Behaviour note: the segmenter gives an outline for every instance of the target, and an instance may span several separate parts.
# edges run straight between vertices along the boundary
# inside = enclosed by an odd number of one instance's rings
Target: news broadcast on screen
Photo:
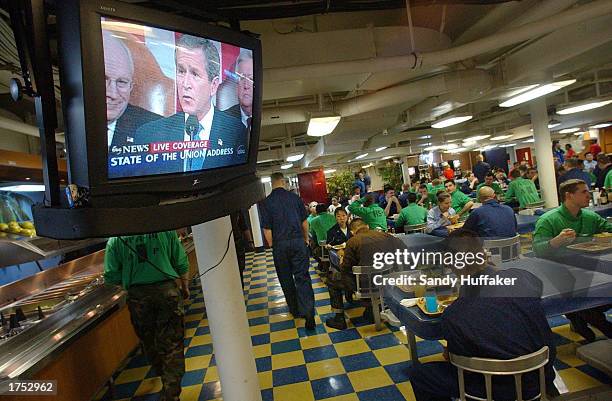
[[[247,163],[252,114],[253,92],[253,51],[226,43],[117,19],[101,17],[105,69],[108,159],[108,179],[192,172],[239,165]]]

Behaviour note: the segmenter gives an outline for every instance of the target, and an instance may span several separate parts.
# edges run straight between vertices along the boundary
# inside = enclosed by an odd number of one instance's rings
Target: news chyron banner
[[[203,37],[199,37],[120,20],[101,17],[103,40],[106,94],[108,161],[108,179],[188,172],[239,165],[247,162],[251,124],[253,93],[253,51]]]

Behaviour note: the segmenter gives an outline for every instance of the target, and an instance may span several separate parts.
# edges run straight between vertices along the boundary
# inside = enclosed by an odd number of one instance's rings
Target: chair
[[[361,299],[370,299],[374,317],[376,330],[380,331],[382,327],[380,312],[379,307],[383,307],[382,294],[382,289],[374,284],[374,275],[383,275],[391,273],[395,268],[395,266],[386,266],[382,269],[376,269],[372,266],[353,266],[352,270],[356,277],[356,282],[357,290],[355,294],[356,298]]]
[[[483,246],[491,255],[492,260],[497,264],[518,259],[519,259],[521,249],[520,238],[520,234],[516,234],[514,237],[494,240],[483,240]]]
[[[533,209],[544,208],[545,204],[545,201],[537,201],[539,202],[528,203],[525,205],[525,209]]]
[[[425,231],[427,226],[426,222],[421,224],[407,225],[404,226],[404,233],[408,234],[409,233],[413,233],[417,232],[421,233],[425,233]]]
[[[449,354],[450,363],[457,367],[460,397],[460,401],[466,401],[466,397],[481,401],[493,401],[492,396],[493,391],[492,386],[492,376],[497,375],[502,376],[513,375],[515,379],[515,388],[517,397],[517,401],[523,401],[522,390],[522,375],[539,369],[539,377],[540,393],[527,401],[539,399],[543,401],[547,401],[544,367],[549,361],[549,350],[547,346],[533,353],[508,360],[500,360],[484,358],[467,357],[453,354]],[[485,378],[486,399],[467,394],[465,389],[464,374],[464,370],[483,374]]]
[[[582,360],[612,377],[612,339],[606,339],[597,341],[578,347],[575,354]]]

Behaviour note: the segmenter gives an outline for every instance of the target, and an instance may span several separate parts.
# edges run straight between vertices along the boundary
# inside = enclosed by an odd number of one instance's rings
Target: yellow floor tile
[[[359,399],[356,393],[350,393],[352,394],[347,394],[335,397],[327,398],[326,397],[325,401],[359,401]]]
[[[315,300],[320,300],[329,299],[329,293],[317,293],[319,294],[315,294]]]
[[[348,377],[349,377],[354,389],[356,392],[363,391],[379,387],[383,387],[394,383],[383,367],[372,368],[348,373]]]
[[[262,297],[260,298],[255,298],[248,300],[247,305],[248,306],[264,304],[268,304],[267,297]]]
[[[201,327],[205,327],[209,326],[209,323],[207,319],[202,319],[199,324],[198,326]]]
[[[366,337],[374,336],[391,333],[391,330],[390,330],[385,326],[379,331],[376,330],[375,324],[371,324],[371,325],[362,326],[357,328],[358,331],[364,339]]]
[[[205,355],[201,356],[187,358],[185,360],[185,365],[186,371],[190,371],[195,370],[207,368],[210,364],[212,357],[211,355]]]
[[[187,338],[192,337],[194,336],[197,329],[195,328],[185,329],[185,337]]]
[[[296,328],[292,328],[290,329],[273,332],[270,333],[270,342],[272,343],[299,338],[299,336]]]
[[[332,358],[334,359],[329,359],[306,364],[310,381],[314,380],[337,375],[345,373],[345,370],[339,358]]]
[[[161,377],[154,377],[147,379],[143,380],[140,385],[136,391],[134,395],[138,396],[155,393],[161,391],[162,387]]]
[[[353,340],[334,344],[334,348],[336,349],[338,356],[345,356],[352,355],[364,352],[369,352],[370,349],[363,339]]]
[[[269,333],[270,332],[270,328],[269,324],[261,324],[263,325],[251,326],[249,328],[250,334],[251,336]]]
[[[198,321],[202,319],[203,319],[203,313],[197,313],[193,314],[187,315],[183,318],[185,322]]]
[[[569,323],[565,325],[559,326],[552,329],[553,332],[562,336],[570,340],[571,341],[582,341],[583,337],[576,333],[570,330],[570,328]]]
[[[313,283],[312,285],[313,289],[316,288],[321,288],[325,287],[325,284],[323,282],[319,282],[317,283]]]
[[[406,401],[416,401],[412,387],[409,381],[404,383],[400,383],[396,385],[398,389],[402,394],[405,397]]]
[[[149,365],[144,367],[127,369],[121,372],[115,380],[115,384],[120,384],[138,381],[140,381],[144,379],[151,368]]]
[[[271,344],[261,344],[263,345],[252,346],[254,357],[257,358],[269,356],[271,355]]]
[[[304,356],[302,351],[295,351],[274,355],[272,355],[272,370],[280,369],[305,364]]]
[[[264,309],[262,310],[251,311],[247,312],[247,315],[249,319],[259,317],[264,317],[268,315],[268,310]]]
[[[438,353],[438,354],[431,355],[424,357],[419,358],[420,362],[422,363],[438,361],[445,361],[445,360],[442,353]]]
[[[323,306],[315,308],[318,314],[327,314],[332,312],[331,305],[326,305],[324,306]]]
[[[192,303],[190,304],[190,308],[201,308],[205,306],[204,303],[205,302],[195,302],[197,303]]]
[[[327,334],[321,334],[305,337],[300,338],[301,348],[304,349],[308,349],[332,344],[331,340]]]
[[[205,334],[207,335],[194,336],[189,344],[190,347],[195,346],[207,344],[212,344],[212,338],[210,334]]]
[[[201,392],[202,386],[201,384],[197,384],[199,385],[187,386],[182,387],[182,390],[180,396],[180,401],[197,401]]]
[[[267,371],[265,372],[259,372],[258,374],[260,386],[260,389],[268,389],[273,387],[273,382],[272,371]]]
[[[274,387],[273,391],[274,399],[276,401],[314,401],[314,397],[310,383],[311,382],[303,382],[284,386]]]
[[[400,341],[403,344],[407,343],[407,339],[406,334],[400,331],[397,331],[393,333]]]
[[[572,367],[580,366],[586,363],[580,359],[576,355],[576,348],[580,345],[576,343],[570,343],[556,347],[556,357],[562,362]]]
[[[376,357],[383,366],[408,361],[406,360],[410,360],[410,353],[408,349],[403,345],[393,346],[394,347],[385,348],[373,351]]]
[[[206,372],[206,374],[204,378],[204,383],[219,381],[218,371],[216,366],[212,366],[214,367],[209,367]]]
[[[346,315],[351,318],[356,318],[362,316],[365,309],[364,307],[359,307],[355,308],[349,309],[345,311]]]
[[[575,392],[602,385],[599,381],[587,375],[579,370],[574,368],[565,369],[558,372],[562,378],[568,388],[569,392]]]

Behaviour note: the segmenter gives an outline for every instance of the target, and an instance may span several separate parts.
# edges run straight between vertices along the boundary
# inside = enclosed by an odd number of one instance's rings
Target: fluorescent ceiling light
[[[584,134],[586,132],[578,132],[574,133],[575,136],[579,136]]]
[[[418,139],[430,139],[431,137],[431,135],[424,135],[422,136],[416,138]]]
[[[437,150],[443,148],[443,146],[439,145],[435,145],[433,146],[429,146],[424,149],[426,151],[430,151]]]
[[[512,147],[516,145],[516,143],[512,143],[508,144],[498,145],[501,147]]]
[[[493,141],[504,140],[512,137],[512,135],[500,135],[502,136],[498,136],[491,138],[489,139]]]
[[[392,158],[394,156],[386,156],[382,158],[380,159],[382,160],[387,160]]]
[[[526,140],[522,141],[522,143],[533,143],[535,141],[534,138],[533,138]]]
[[[262,183],[267,183],[271,182],[271,177],[267,176],[269,177],[262,177],[261,180]]]
[[[464,138],[464,142],[474,142],[478,141],[491,137],[491,135],[478,135],[476,136],[469,137],[465,139]]]
[[[563,115],[576,113],[597,108],[602,107],[611,103],[612,103],[612,99],[607,99],[609,100],[590,101],[571,104],[565,105],[567,106],[562,106],[557,108],[557,114]]]
[[[473,116],[471,115],[465,115],[461,116],[452,116],[445,118],[442,119],[433,124],[432,123],[432,128],[439,128],[437,129],[443,128],[462,123],[463,122],[467,121],[473,118]]]
[[[458,138],[450,140],[446,140],[447,143],[450,143],[460,141],[460,139]]]
[[[506,95],[508,98],[513,97],[532,89],[538,86],[538,84],[532,84],[534,85],[529,85],[522,87],[516,89],[506,94]]]
[[[467,148],[463,147],[458,147],[453,149],[444,151],[444,153],[456,153],[463,152],[467,150]]]
[[[279,167],[284,170],[291,168],[292,166],[293,168],[293,163],[285,163],[287,164],[283,164]]]
[[[534,88],[521,93],[499,104],[500,107],[511,107],[534,99],[539,97],[544,96],[576,82],[576,79],[567,80],[540,85]]]
[[[354,160],[358,160],[366,157],[367,155],[368,157],[368,153],[364,153],[364,154],[359,155],[354,158]]]
[[[324,174],[329,174],[333,173],[337,171],[336,169],[326,169],[328,170],[324,170]]]
[[[576,132],[580,130],[580,128],[567,128],[559,131],[560,134],[567,134]]]
[[[318,137],[327,135],[333,132],[333,131],[339,122],[341,118],[340,116],[327,116],[323,117],[311,117],[308,124],[307,135],[312,136]]]
[[[454,149],[459,147],[459,145],[454,143],[450,143],[445,145],[444,144],[443,148],[448,150],[450,149]]]
[[[605,128],[611,126],[612,126],[612,123],[602,123],[592,126],[588,127],[591,129],[596,129]]]
[[[257,162],[258,164],[263,163],[271,162],[277,160],[275,159],[267,159],[263,160],[258,160]]]
[[[301,160],[304,156],[304,153],[297,153],[293,154],[290,154],[286,159],[287,162],[293,162]]]
[[[361,167],[364,169],[374,166],[374,164],[372,163],[368,163],[370,164],[364,165]]]
[[[388,148],[387,146],[381,146],[383,147],[376,148],[376,150],[374,151],[378,152],[384,150]]]
[[[481,152],[496,148],[499,146],[497,145],[488,145],[481,148],[477,150],[480,152]]]
[[[554,128],[562,124],[560,123],[562,122],[553,119],[549,121],[548,126],[549,129]]]
[[[14,185],[10,186],[0,187],[0,191],[24,192],[44,192],[45,190],[45,185],[28,184],[25,184],[21,185]]]

